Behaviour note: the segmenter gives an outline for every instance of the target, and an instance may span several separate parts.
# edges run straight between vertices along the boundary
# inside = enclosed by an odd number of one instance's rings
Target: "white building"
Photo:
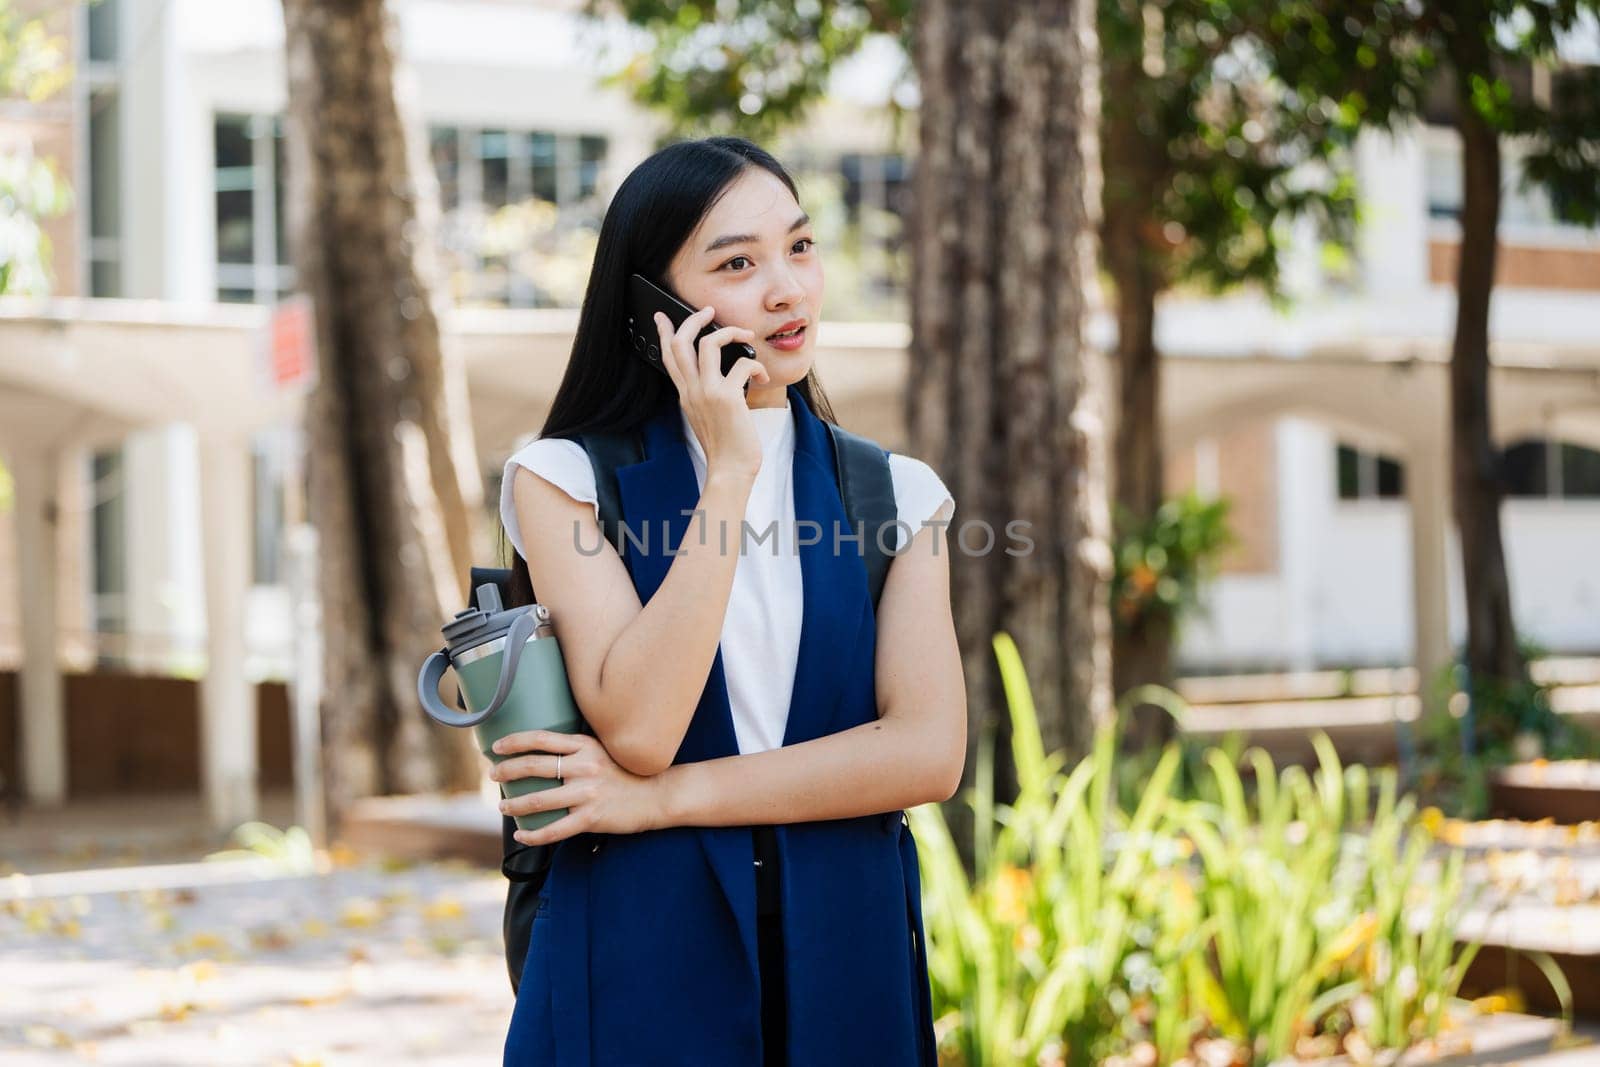
[[[59,294],[116,300],[0,306],[0,407],[52,388],[23,347],[48,342],[92,365],[128,342],[131,319],[148,319],[142,350],[202,364],[208,351],[239,396],[140,397],[131,386],[95,402],[93,381],[70,394],[79,422],[49,418],[46,448],[24,418],[0,419],[0,454],[17,474],[17,507],[0,515],[0,667],[20,662],[37,597],[54,592],[53,645],[66,665],[195,675],[234,646],[207,638],[206,609],[232,615],[235,599],[207,587],[202,536],[215,522],[202,499],[209,435],[249,443],[248,566],[212,581],[246,583],[240,673],[251,680],[282,678],[288,667],[290,626],[280,564],[290,407],[249,404],[250,360],[269,303],[294,289],[282,229],[282,26],[278,0],[105,0],[59,16],[82,57],[72,99],[42,115],[35,141],[54,146],[76,178],[80,207],[55,226]],[[1357,161],[1367,209],[1354,281],[1328,282],[1308,239],[1290,271],[1298,302],[1284,315],[1252,296],[1165,302],[1157,336],[1171,366],[1166,407],[1172,483],[1231,495],[1241,541],[1211,593],[1209,615],[1185,630],[1179,659],[1191,672],[1411,662],[1439,665],[1463,633],[1446,490],[1444,359],[1449,347],[1459,150],[1446,128],[1428,126],[1397,140],[1368,137]],[[448,322],[467,352],[485,477],[497,477],[502,455],[541,419],[570,343],[571,312],[539,309],[573,291],[558,252],[535,269],[460,238],[483,213],[533,197],[580,216],[601,211],[606,191],[652,147],[656,123],[596,81],[595,40],[626,47],[626,32],[587,25],[576,1],[398,0],[410,95],[426,124],[458,262],[450,287],[465,309]],[[1503,384],[1496,401],[1514,489],[1504,519],[1518,625],[1552,651],[1600,652],[1600,298],[1600,234],[1558,225],[1538,197],[1515,191],[1507,201],[1493,331]],[[830,261],[830,307],[858,319],[895,306],[896,210],[903,209],[910,167],[871,100],[883,94],[890,60],[878,52],[841,72],[837,98],[779,152],[808,176],[834,181],[839,218],[859,226],[867,252]],[[907,366],[903,325],[829,323],[819,370],[849,422],[899,448],[898,397]],[[36,671],[21,687],[33,733],[20,760],[35,800],[57,799],[69,789],[59,693]],[[48,558],[51,536],[63,565],[47,584],[14,557]],[[215,421],[173,415],[197,406],[219,414]]]

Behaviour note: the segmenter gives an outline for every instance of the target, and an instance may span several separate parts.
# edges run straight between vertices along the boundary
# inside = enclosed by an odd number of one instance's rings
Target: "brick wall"
[[[1496,284],[1500,286],[1570,290],[1600,290],[1600,248],[1529,247],[1502,243],[1496,256]],[[1435,284],[1454,285],[1460,244],[1455,241],[1429,240],[1429,280]]]
[[[1272,573],[1277,569],[1276,476],[1276,453],[1273,421],[1258,420],[1210,435],[1208,441],[1214,443],[1216,491],[1232,500],[1230,519],[1237,543],[1222,558],[1219,569],[1226,574],[1249,574]],[[1198,464],[1202,446],[1193,445],[1186,448],[1169,450],[1165,467],[1167,494],[1178,495],[1197,486]]]

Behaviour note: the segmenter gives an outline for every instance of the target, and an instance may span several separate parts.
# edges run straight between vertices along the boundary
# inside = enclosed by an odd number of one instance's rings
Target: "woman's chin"
[[[814,363],[814,352],[809,342],[795,351],[784,351],[765,344],[759,358],[774,383],[792,384],[805,378]]]

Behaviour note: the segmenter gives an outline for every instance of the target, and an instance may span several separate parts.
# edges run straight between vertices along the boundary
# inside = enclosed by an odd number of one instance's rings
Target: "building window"
[[[88,242],[89,294],[96,297],[113,297],[122,295],[121,275],[120,150],[121,128],[119,95],[117,89],[109,87],[90,91],[87,148],[88,204]]]
[[[120,54],[119,0],[95,0],[88,5],[87,19],[87,59],[96,62],[115,62]]]
[[[1500,222],[1514,230],[1518,227],[1540,231],[1584,232],[1584,227],[1562,221],[1548,191],[1541,186],[1525,184],[1524,147],[1512,140],[1502,145],[1503,172]],[[1429,127],[1424,134],[1424,180],[1429,218],[1459,220],[1463,196],[1462,151],[1459,135],[1452,129]]]
[[[251,448],[253,516],[252,531],[252,579],[255,584],[264,585],[276,584],[282,580],[281,558],[285,521],[287,462],[287,450],[293,443],[290,429],[274,429],[260,432],[252,437]]]
[[[904,226],[910,207],[910,166],[900,154],[850,153],[840,157],[839,171],[844,181],[843,198],[846,218],[851,225],[858,228],[863,271],[862,281],[875,296],[896,298],[905,292],[907,273]]]
[[[443,227],[439,242],[447,264],[451,298],[458,304],[526,307],[577,306],[580,302],[604,208],[601,180],[609,143],[601,136],[493,128],[435,126],[430,129],[430,154],[438,181]]]
[[[293,269],[288,265],[284,223],[285,159],[283,121],[277,116],[217,114],[214,125],[216,288],[219,301],[273,303],[289,293],[293,286]]]
[[[1338,494],[1340,500],[1389,499],[1404,496],[1403,464],[1399,461],[1372,451],[1361,450],[1345,444],[1338,444],[1336,458]]]
[[[1561,495],[1566,498],[1600,498],[1600,451],[1569,443],[1563,442],[1560,446],[1561,461],[1559,466]]]
[[[904,319],[907,309],[909,254],[906,236],[912,190],[912,163],[896,153],[831,153],[808,151],[798,145],[789,154],[790,171],[798,184],[799,200],[811,217],[819,246],[826,250],[830,283],[829,317],[846,321],[878,321]]]
[[[1504,451],[1503,466],[1507,496],[1522,498],[1567,499],[1600,498],[1600,452],[1568,442],[1531,439],[1515,443]]]
[[[87,118],[80,135],[81,166],[79,179],[86,188],[85,211],[80,215],[86,277],[80,282],[91,297],[115,297],[123,295],[121,252],[121,165],[122,138],[118,63],[121,51],[121,17],[119,0],[100,0],[87,6],[84,21],[80,23],[82,72],[79,82]]]
[[[121,448],[92,454],[89,461],[90,546],[92,557],[91,613],[95,634],[125,635],[128,628],[127,595],[124,457]],[[102,653],[99,658],[104,663],[116,658]]]
[[[1424,178],[1428,217],[1438,219],[1458,219],[1461,211],[1463,178],[1460,146],[1448,134],[1428,139],[1424,151]]]

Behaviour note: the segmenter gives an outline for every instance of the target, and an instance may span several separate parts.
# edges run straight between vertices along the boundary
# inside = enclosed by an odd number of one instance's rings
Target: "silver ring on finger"
[[[562,780],[562,771],[561,767],[562,763],[562,754],[557,754],[557,760],[556,777],[558,781]]]

